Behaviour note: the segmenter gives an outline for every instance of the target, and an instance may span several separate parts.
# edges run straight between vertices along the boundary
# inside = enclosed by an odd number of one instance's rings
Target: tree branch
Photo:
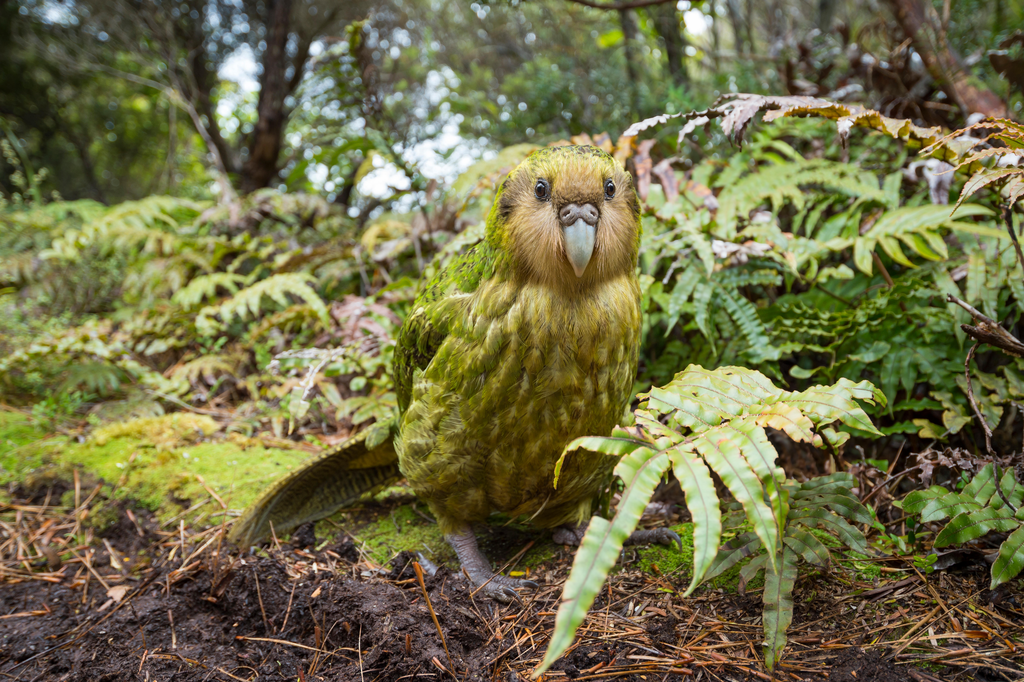
[[[1024,344],[1000,326],[998,323],[955,296],[947,294],[946,298],[947,302],[957,304],[971,314],[977,326],[962,324],[961,328],[966,334],[977,341],[991,345],[1007,354],[1015,357],[1024,358]]]
[[[676,0],[630,0],[622,2],[608,3],[604,3],[593,0],[567,0],[567,1],[593,8],[605,10],[624,10],[641,8],[658,5],[666,4],[670,2],[676,2]]]
[[[992,446],[992,431],[983,415],[974,395],[970,373],[970,364],[981,341],[975,343],[969,351],[964,363],[968,397],[974,413],[982,425],[985,439],[986,450],[991,458],[994,472],[996,490],[1003,502],[1014,514],[1018,509],[1008,500],[1002,488],[1002,471],[996,454]]]

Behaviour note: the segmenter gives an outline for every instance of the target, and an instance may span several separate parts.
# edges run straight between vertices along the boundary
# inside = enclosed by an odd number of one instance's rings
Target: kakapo
[[[592,513],[592,505],[616,462],[612,457],[580,450],[567,457],[555,488],[554,465],[569,442],[583,435],[608,435],[625,414],[636,372],[641,332],[641,293],[636,270],[641,233],[640,206],[629,173],[609,154],[591,146],[558,146],[536,150],[511,172],[499,188],[487,221],[485,240],[453,260],[421,289],[398,335],[393,370],[399,413],[309,461],[268,489],[234,525],[230,539],[246,545],[276,530],[282,533],[353,503],[366,492],[403,477],[432,512],[471,580],[490,596],[507,602],[517,588],[536,584],[493,574],[489,561],[479,551],[472,526],[495,512],[529,518],[536,527],[556,528],[555,541],[577,545]],[[634,532],[633,542],[678,542],[671,530]]]

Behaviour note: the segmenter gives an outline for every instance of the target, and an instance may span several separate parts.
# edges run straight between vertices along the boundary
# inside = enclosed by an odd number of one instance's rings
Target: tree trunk
[[[1001,98],[971,76],[964,69],[958,55],[949,47],[938,16],[929,0],[887,0],[905,35],[919,54],[932,77],[941,85],[945,93],[960,109],[964,118],[976,112],[992,117],[1003,118],[1008,117],[1008,108]]]
[[[744,36],[745,34],[740,5],[740,0],[726,0],[726,5],[731,25],[733,30],[736,55],[745,54],[749,52],[749,45],[747,45]]]
[[[637,47],[637,36],[638,32],[634,10],[618,10],[624,40],[625,58],[627,74],[631,89],[634,109],[639,109],[638,93],[639,73]]]
[[[689,81],[688,74],[684,61],[687,42],[682,30],[675,2],[650,7],[648,11],[655,29],[663,41],[667,60],[667,69],[674,84],[678,86],[687,86]]]
[[[713,52],[712,58],[714,66],[715,72],[719,71],[720,65],[721,45],[719,17],[717,10],[717,0],[711,0],[709,7],[710,12]]]
[[[82,167],[83,175],[94,199],[101,203],[110,205],[96,175],[93,160],[89,152],[87,143],[88,135],[79,134],[78,130],[69,125],[65,129],[65,136],[71,141],[78,153]]]
[[[257,122],[251,138],[248,157],[243,166],[241,181],[241,191],[246,194],[269,185],[276,179],[279,170],[278,165],[287,113],[284,100],[289,93],[286,71],[290,63],[286,52],[292,4],[292,0],[268,0],[266,47],[262,59],[263,72],[260,77],[260,91],[257,107]]]
[[[818,29],[824,34],[831,32],[833,22],[835,16],[836,0],[819,0],[818,7]]]
[[[744,20],[746,31],[746,37],[751,56],[755,53],[757,49],[754,39],[754,32],[753,28],[755,16],[755,6],[753,0],[746,0],[745,6]]]

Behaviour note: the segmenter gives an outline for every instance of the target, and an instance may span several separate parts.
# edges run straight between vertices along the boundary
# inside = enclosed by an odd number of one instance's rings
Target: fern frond
[[[779,389],[763,374],[741,367],[724,367],[709,371],[692,364],[666,385],[639,396],[642,404],[635,413],[636,427],[615,430],[610,438],[581,438],[568,445],[565,453],[580,448],[622,458],[616,472],[627,490],[612,522],[594,517],[577,552],[556,618],[555,628],[543,661],[534,672],[535,679],[565,652],[612,567],[625,539],[638,522],[638,512],[649,499],[662,472],[670,465],[680,478],[694,522],[694,573],[688,594],[707,572],[720,571],[762,546],[765,552],[745,568],[745,576],[762,568],[767,571],[764,620],[766,661],[775,662],[785,643],[785,632],[792,618],[792,590],[798,556],[809,556],[816,564],[828,560],[828,551],[804,530],[790,527],[790,517],[807,527],[821,525],[840,536],[850,547],[862,548],[863,534],[843,519],[846,515],[861,522],[874,519],[849,491],[854,479],[845,473],[801,485],[787,483],[765,428],[780,429],[792,438],[821,448],[825,441],[815,430],[826,431],[835,421],[878,434],[856,399],[871,403],[885,399],[869,382],[854,383],[844,379],[830,387],[817,386],[799,394]],[[753,530],[739,544],[725,548],[726,559],[710,560],[719,550],[723,526],[711,470],[721,478],[743,510]]]
[[[837,252],[852,247],[856,268],[870,276],[873,271],[873,260],[872,255],[879,246],[895,261],[907,267],[916,267],[906,256],[898,245],[900,241],[926,259],[936,261],[948,258],[948,251],[941,230],[946,229],[983,235],[1001,237],[1001,233],[991,228],[951,218],[947,205],[928,205],[922,206],[903,207],[883,213],[865,233],[853,238],[835,238],[826,243],[827,247]],[[961,217],[991,215],[991,210],[979,205],[970,204],[965,206]]]
[[[224,374],[235,377],[240,363],[239,358],[226,354],[215,354],[202,356],[177,366],[171,370],[168,376],[172,379],[182,379],[187,381],[191,384],[197,383],[200,379],[204,380],[207,384],[212,385],[218,374]]]
[[[736,234],[738,222],[745,219],[749,213],[766,202],[770,203],[772,211],[776,213],[788,202],[798,210],[805,206],[807,199],[805,189],[809,187],[821,187],[833,196],[837,194],[861,201],[868,201],[885,205],[887,198],[874,175],[851,165],[820,159],[799,162],[771,164],[739,180],[724,187],[718,198],[720,207],[716,219],[718,227],[715,233],[724,239],[730,239]]]
[[[196,277],[185,286],[177,291],[171,301],[188,309],[201,303],[205,300],[216,298],[218,287],[227,290],[230,296],[238,292],[238,287],[247,281],[244,276],[229,272],[218,272]]]
[[[76,260],[83,249],[94,244],[105,243],[117,249],[141,248],[150,254],[171,255],[183,239],[177,232],[183,226],[179,219],[181,214],[194,217],[206,206],[202,203],[164,196],[151,196],[141,200],[126,202],[112,207],[88,221],[79,229],[68,230],[53,241],[51,247],[40,254],[44,258],[53,258],[71,261]]]
[[[295,273],[281,273],[269,277],[245,288],[219,304],[202,308],[196,319],[196,327],[205,335],[214,335],[221,328],[237,319],[244,320],[249,317],[259,318],[263,310],[264,296],[285,309],[292,304],[288,297],[292,296],[304,301],[315,310],[317,318],[325,328],[331,325],[326,305],[309,283],[315,279],[310,275]],[[215,317],[219,317],[222,322],[216,322]]]

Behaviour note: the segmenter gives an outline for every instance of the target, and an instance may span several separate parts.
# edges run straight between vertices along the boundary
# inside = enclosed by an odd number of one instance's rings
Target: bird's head
[[[614,158],[600,149],[589,146],[557,146],[537,150],[512,171],[499,191],[487,225],[487,240],[508,253],[518,274],[532,281],[575,290],[635,271],[640,237],[640,207],[630,176]]]

